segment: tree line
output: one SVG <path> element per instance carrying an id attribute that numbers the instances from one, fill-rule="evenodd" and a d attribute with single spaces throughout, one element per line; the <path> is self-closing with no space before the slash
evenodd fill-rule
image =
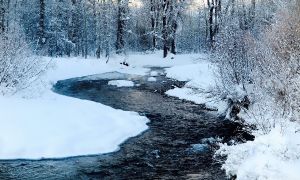
<path id="1" fill-rule="evenodd" d="M 20 26 L 26 36 L 26 40 L 30 45 L 34 49 L 42 55 L 57 56 L 81 56 L 86 57 L 91 56 L 99 58 L 102 57 L 109 57 L 112 53 L 125 54 L 130 51 L 137 52 L 141 52 L 157 50 L 163 50 L 163 56 L 166 57 L 168 53 L 194 52 L 198 52 L 215 49 L 218 43 L 218 34 L 222 42 L 224 32 L 234 25 L 236 29 L 244 31 L 250 29 L 258 32 L 259 25 L 271 21 L 275 6 L 276 0 L 186 0 L 0 0 L 0 32 L 9 31 L 13 29 L 16 25 Z"/>
<path id="2" fill-rule="evenodd" d="M 128 0 L 0 0 L 0 32 L 8 31 L 17 24 L 21 26 L 26 36 L 26 40 L 31 44 L 32 48 L 44 55 L 55 56 L 81 56 L 85 57 L 92 56 L 99 58 L 102 57 L 108 57 L 113 53 L 123 54 L 129 51 L 137 52 L 160 49 L 164 52 L 163 56 L 166 57 L 168 53 L 187 52 L 198 52 L 210 49 L 215 46 L 216 36 L 222 26 L 228 22 L 227 16 L 235 14 L 234 11 L 238 11 L 244 20 L 242 23 L 244 27 L 250 26 L 255 16 L 256 0 L 252 0 L 250 5 L 243 0 Z"/>

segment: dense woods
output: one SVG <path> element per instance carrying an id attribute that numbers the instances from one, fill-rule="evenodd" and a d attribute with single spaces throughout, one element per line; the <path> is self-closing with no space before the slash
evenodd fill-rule
<path id="1" fill-rule="evenodd" d="M 103 56 L 107 57 L 112 53 L 139 52 L 149 50 L 164 49 L 164 58 L 168 52 L 175 54 L 177 52 L 198 52 L 215 48 L 218 34 L 227 31 L 241 32 L 248 30 L 255 32 L 260 25 L 272 21 L 272 15 L 276 7 L 273 1 L 261 1 L 253 0 L 249 1 L 233 0 L 209 0 L 205 1 L 197 0 L 89 0 L 23 0 L 19 1 L 15 0 L 0 0 L 0 24 L 1 32 L 10 30 L 14 26 L 18 25 L 26 35 L 26 40 L 32 48 L 36 50 L 43 55 L 54 56 L 91 56 L 99 58 Z M 221 35 L 221 41 L 226 38 Z"/>

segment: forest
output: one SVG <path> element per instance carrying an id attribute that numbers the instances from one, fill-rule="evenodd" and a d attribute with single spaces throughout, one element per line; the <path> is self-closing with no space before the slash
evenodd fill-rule
<path id="1" fill-rule="evenodd" d="M 250 180 L 254 179 L 293 180 L 300 179 L 300 123 L 300 0 L 0 0 L 0 125 L 0 179 L 35 179 L 85 179 L 229 179 Z M 27 168 L 18 167 L 20 162 Z"/>

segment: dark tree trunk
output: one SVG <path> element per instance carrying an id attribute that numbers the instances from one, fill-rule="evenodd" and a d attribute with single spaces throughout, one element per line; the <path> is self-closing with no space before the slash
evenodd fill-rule
<path id="1" fill-rule="evenodd" d="M 125 53 L 124 52 L 125 42 L 124 38 L 125 34 L 126 17 L 126 5 L 125 0 L 118 0 L 118 11 L 117 28 L 117 35 L 116 50 L 117 54 Z"/>
<path id="2" fill-rule="evenodd" d="M 153 0 L 151 0 L 151 20 L 152 36 L 152 46 L 153 50 L 156 49 L 157 43 L 156 30 L 157 26 L 156 11 L 157 11 L 155 1 Z"/>
<path id="3" fill-rule="evenodd" d="M 46 41 L 45 30 L 45 0 L 40 0 L 39 3 L 39 25 L 38 36 L 38 40 L 39 48 L 42 49 Z"/>
<path id="4" fill-rule="evenodd" d="M 79 36 L 79 18 L 77 13 L 78 3 L 77 5 L 76 0 L 72 0 L 72 4 L 73 8 L 71 15 L 71 26 L 69 36 L 72 42 L 73 43 L 75 44 L 74 53 L 75 56 L 79 56 L 80 54 Z"/>
<path id="5" fill-rule="evenodd" d="M 163 15 L 162 19 L 163 23 L 163 32 L 162 30 L 163 38 L 163 58 L 166 58 L 168 54 L 169 47 L 168 42 L 168 29 L 167 18 L 167 14 L 169 6 L 169 1 L 167 0 L 163 0 Z"/>
<path id="6" fill-rule="evenodd" d="M 212 48 L 213 44 L 213 38 L 214 40 L 213 33 L 213 19 L 214 5 L 209 1 L 211 0 L 208 0 L 209 15 L 208 16 L 209 32 L 209 36 L 210 48 Z"/>
<path id="7" fill-rule="evenodd" d="M 253 28 L 255 22 L 253 21 L 255 21 L 256 11 L 256 0 L 251 0 L 251 6 L 249 14 L 250 12 L 250 20 L 251 28 Z"/>
<path id="8" fill-rule="evenodd" d="M 176 54 L 176 33 L 178 26 L 178 21 L 179 13 L 180 13 L 177 8 L 178 4 L 176 2 L 172 1 L 172 5 L 170 7 L 170 11 L 172 20 L 170 26 L 171 24 L 170 41 L 170 51 L 172 54 Z"/>
<path id="9" fill-rule="evenodd" d="M 176 36 L 177 24 L 177 20 L 174 20 L 172 27 L 172 31 L 171 46 L 170 51 L 172 54 L 176 54 Z"/>
<path id="10" fill-rule="evenodd" d="M 4 0 L 0 0 L 0 33 L 3 33 L 5 30 L 5 14 L 6 12 Z"/>
<path id="11" fill-rule="evenodd" d="M 219 30 L 219 23 L 221 8 L 221 0 L 207 0 L 208 10 L 208 20 L 209 32 L 209 36 L 210 48 L 214 48 L 215 41 L 215 37 L 217 33 Z"/>

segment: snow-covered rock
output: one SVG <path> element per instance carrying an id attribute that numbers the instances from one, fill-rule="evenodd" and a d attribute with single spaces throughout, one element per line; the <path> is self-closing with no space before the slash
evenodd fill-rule
<path id="1" fill-rule="evenodd" d="M 150 77 L 149 76 L 148 81 L 153 82 L 155 82 L 157 79 L 154 77 Z"/>
<path id="2" fill-rule="evenodd" d="M 134 82 L 127 80 L 112 80 L 108 82 L 108 85 L 111 85 L 119 87 L 133 87 L 134 86 Z"/>

